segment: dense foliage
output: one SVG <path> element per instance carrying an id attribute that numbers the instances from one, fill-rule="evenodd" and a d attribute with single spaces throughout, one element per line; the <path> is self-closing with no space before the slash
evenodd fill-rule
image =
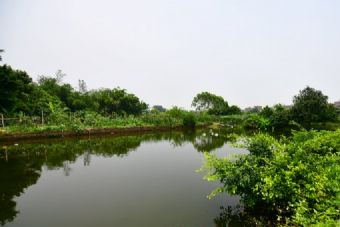
<path id="1" fill-rule="evenodd" d="M 218 121 L 224 125 L 231 127 L 237 127 L 246 130 L 275 133 L 276 134 L 289 134 L 291 130 L 312 129 L 319 129 L 336 130 L 340 125 L 340 110 L 338 109 L 332 104 L 328 102 L 328 97 L 322 94 L 322 92 L 307 86 L 307 87 L 299 92 L 299 94 L 293 97 L 293 106 L 285 106 L 281 104 L 278 104 L 272 107 L 266 106 L 263 108 L 260 106 L 256 106 L 252 108 L 246 108 L 243 113 L 237 106 L 229 106 L 227 101 L 225 101 L 223 97 L 207 92 L 202 92 L 196 95 L 193 100 L 192 105 L 198 111 L 207 113 L 211 115 L 219 116 Z"/>
<path id="2" fill-rule="evenodd" d="M 51 106 L 59 106 L 71 112 L 82 111 L 90 111 L 99 113 L 105 115 L 111 115 L 113 114 L 121 116 L 126 115 L 139 115 L 146 111 L 148 107 L 146 103 L 142 102 L 139 98 L 123 89 L 118 88 L 94 90 L 87 92 L 85 81 L 79 81 L 79 91 L 75 90 L 70 84 L 63 83 L 62 79 L 65 75 L 59 70 L 54 77 L 48 77 L 42 76 L 38 78 L 38 83 L 34 83 L 27 73 L 22 71 L 14 70 L 9 66 L 4 65 L 0 67 L 0 112 L 6 114 L 6 116 L 13 116 L 22 112 L 29 115 L 40 115 L 42 110 L 47 114 L 52 113 Z"/>
<path id="3" fill-rule="evenodd" d="M 340 207 L 340 130 L 334 132 L 324 131 L 319 132 L 313 131 L 303 131 L 293 134 L 292 138 L 278 140 L 268 135 L 260 134 L 249 140 L 246 146 L 250 153 L 235 159 L 219 158 L 210 154 L 206 154 L 206 163 L 203 169 L 208 171 L 207 180 L 220 180 L 223 185 L 212 194 L 219 192 L 226 192 L 230 194 L 241 196 L 245 205 L 249 209 L 264 210 L 268 217 L 273 213 L 275 218 L 272 222 L 286 226 L 338 226 L 340 215 L 339 211 Z M 267 224 L 271 221 L 265 220 Z"/>
<path id="4" fill-rule="evenodd" d="M 9 66 L 5 65 L 0 66 L 0 113 L 4 114 L 9 119 L 5 121 L 6 129 L 0 131 L 0 133 L 27 132 L 62 130 L 71 130 L 75 131 L 90 128 L 122 127 L 145 126 L 178 126 L 183 125 L 189 127 L 194 127 L 197 125 L 212 123 L 213 117 L 204 112 L 192 112 L 176 107 L 167 110 L 161 106 L 156 106 L 152 109 L 148 111 L 148 105 L 133 94 L 128 93 L 125 89 L 118 88 L 93 90 L 87 91 L 85 81 L 79 80 L 79 90 L 77 90 L 69 84 L 61 82 L 66 75 L 59 70 L 54 77 L 40 76 L 36 84 L 29 76 L 26 72 L 14 70 Z"/>
<path id="5" fill-rule="evenodd" d="M 328 103 L 328 97 L 322 94 L 322 92 L 309 87 L 307 87 L 299 93 L 299 94 L 292 99 L 294 104 L 291 110 L 291 115 L 292 119 L 308 128 L 314 122 L 322 122 L 333 121 L 337 119 L 336 109 L 334 105 Z"/>
<path id="6" fill-rule="evenodd" d="M 239 114 L 241 113 L 241 109 L 239 107 L 235 106 L 229 106 L 228 102 L 224 100 L 224 98 L 208 92 L 201 92 L 195 96 L 192 102 L 192 106 L 196 108 L 197 111 L 206 111 L 210 114 L 217 115 L 222 115 Z"/>
<path id="7" fill-rule="evenodd" d="M 13 71 L 10 67 L 5 65 L 0 67 L 0 112 L 14 112 L 22 110 L 26 110 L 30 108 L 28 108 L 27 103 L 31 94 L 33 90 L 33 85 L 32 80 L 25 72 L 21 71 Z"/>
<path id="8" fill-rule="evenodd" d="M 220 96 L 207 92 L 198 93 L 194 98 L 192 104 L 196 111 L 186 111 L 177 107 L 166 109 L 158 104 L 148 111 L 148 105 L 136 96 L 120 88 L 101 89 L 88 91 L 85 82 L 80 80 L 78 90 L 61 80 L 65 75 L 59 70 L 54 77 L 41 76 L 36 84 L 25 71 L 13 70 L 10 66 L 4 65 L 0 67 L 0 113 L 19 119 L 16 123 L 6 122 L 6 130 L 0 130 L 0 133 L 64 130 L 72 130 L 76 131 L 91 128 L 157 126 L 184 126 L 193 128 L 197 125 L 204 125 L 219 122 L 215 125 L 234 130 L 242 128 L 247 130 L 289 135 L 292 130 L 315 129 L 327 129 L 336 130 L 339 126 L 339 118 L 340 110 L 328 102 L 328 98 L 320 91 L 307 87 L 293 98 L 293 106 L 289 107 L 278 104 L 272 107 L 256 108 L 247 113 L 242 113 L 239 107 L 230 105 Z M 274 220 L 264 220 L 263 227 L 269 222 L 289 226 L 336 226 L 339 218 L 340 200 L 340 130 L 332 132 L 301 131 L 293 134 L 291 138 L 278 140 L 268 135 L 260 134 L 249 140 L 246 145 L 250 153 L 237 159 L 221 159 L 208 154 L 205 169 L 209 171 L 207 178 L 211 180 L 219 179 L 224 185 L 215 192 L 225 192 L 241 196 L 246 206 L 246 210 L 262 210 L 269 217 L 274 217 Z M 203 137 L 192 144 L 200 151 L 209 151 L 224 144 L 223 137 Z M 34 179 L 25 183 L 25 187 L 37 181 L 34 172 L 19 176 Z M 0 220 L 7 220 L 17 212 L 13 209 L 10 215 L 0 213 Z M 12 207 L 16 204 L 6 198 L 0 203 Z M 181 143 L 180 138 L 173 143 Z M 138 141 L 131 145 L 138 146 Z"/>
<path id="9" fill-rule="evenodd" d="M 309 87 L 304 88 L 300 93 L 293 98 L 293 105 L 289 107 L 278 104 L 271 108 L 267 106 L 262 109 L 259 113 L 249 114 L 245 119 L 243 126 L 245 129 L 256 130 L 264 132 L 274 132 L 280 134 L 284 133 L 285 134 L 290 133 L 291 129 L 298 130 L 303 128 L 308 129 L 314 128 L 315 129 L 322 129 L 333 130 L 339 127 L 339 114 L 336 108 L 333 104 L 328 103 L 328 98 L 322 92 Z"/>
<path id="10" fill-rule="evenodd" d="M 289 107 L 278 104 L 273 107 L 266 107 L 261 110 L 256 106 L 256 111 L 242 113 L 240 108 L 236 106 L 229 106 L 228 102 L 222 97 L 208 92 L 201 92 L 194 97 L 192 105 L 197 111 L 187 111 L 175 107 L 168 110 L 158 104 L 149 110 L 148 105 L 133 94 L 129 93 L 124 89 L 119 88 L 108 88 L 88 91 L 85 81 L 79 79 L 79 86 L 77 90 L 69 84 L 63 83 L 64 73 L 60 70 L 52 77 L 40 76 L 37 82 L 33 82 L 32 78 L 24 71 L 14 70 L 9 66 L 3 64 L 0 68 L 0 114 L 4 114 L 8 118 L 17 119 L 12 121 L 7 119 L 4 125 L 13 127 L 5 129 L 8 132 L 27 131 L 77 129 L 99 127 L 149 126 L 147 125 L 165 126 L 184 125 L 192 128 L 197 124 L 204 124 L 216 122 L 223 126 L 235 129 L 268 132 L 278 134 L 289 134 L 292 129 L 299 130 L 303 128 L 327 129 L 334 130 L 339 128 L 339 111 L 333 105 L 328 103 L 327 97 L 322 92 L 309 87 L 306 88 L 293 98 L 293 106 Z"/>

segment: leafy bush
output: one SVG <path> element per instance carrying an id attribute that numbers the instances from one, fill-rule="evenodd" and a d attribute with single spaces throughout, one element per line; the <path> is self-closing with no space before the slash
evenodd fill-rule
<path id="1" fill-rule="evenodd" d="M 218 116 L 209 115 L 207 112 L 201 111 L 203 112 L 196 112 L 195 114 L 197 122 L 197 124 L 208 125 L 208 124 L 212 124 L 213 122 L 217 122 L 219 118 Z"/>
<path id="2" fill-rule="evenodd" d="M 161 126 L 172 126 L 179 125 L 180 123 L 179 119 L 171 116 L 167 113 L 150 113 L 142 116 L 141 118 L 144 124 L 148 125 Z"/>
<path id="3" fill-rule="evenodd" d="M 245 115 L 226 115 L 228 116 L 223 116 L 219 118 L 219 121 L 224 124 L 233 126 L 240 125 L 242 124 L 245 119 Z"/>
<path id="4" fill-rule="evenodd" d="M 183 118 L 183 126 L 194 128 L 195 127 L 197 122 L 196 117 L 194 114 L 195 113 L 187 113 Z"/>
<path id="5" fill-rule="evenodd" d="M 254 130 L 267 131 L 269 127 L 270 124 L 269 119 L 266 118 L 262 116 L 257 114 L 252 114 L 254 115 L 250 115 L 248 118 L 247 117 L 243 123 L 243 127 L 248 130 Z"/>
<path id="6" fill-rule="evenodd" d="M 167 114 L 172 117 L 177 118 L 183 118 L 187 113 L 186 111 L 178 107 L 174 107 L 166 111 Z"/>
<path id="7" fill-rule="evenodd" d="M 251 139 L 247 144 L 250 154 L 233 161 L 226 158 L 218 158 L 210 154 L 206 154 L 206 162 L 202 170 L 207 171 L 206 179 L 211 180 L 220 180 L 223 185 L 212 193 L 225 192 L 235 195 L 241 195 L 246 206 L 255 209 L 259 207 L 275 214 L 277 223 L 286 226 L 338 226 L 340 215 L 339 211 L 340 207 L 340 130 L 333 132 L 302 131 L 294 134 L 292 138 L 279 141 L 267 135 L 260 134 Z"/>

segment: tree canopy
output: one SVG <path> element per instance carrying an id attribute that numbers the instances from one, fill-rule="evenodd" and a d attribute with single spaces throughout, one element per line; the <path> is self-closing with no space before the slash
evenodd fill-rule
<path id="1" fill-rule="evenodd" d="M 293 120 L 301 124 L 306 127 L 309 127 L 310 124 L 314 122 L 323 122 L 332 121 L 336 120 L 336 111 L 334 105 L 328 103 L 328 97 L 320 91 L 313 88 L 307 86 L 306 88 L 300 91 L 300 93 L 293 98 L 293 105 L 291 109 L 291 116 Z"/>
<path id="2" fill-rule="evenodd" d="M 17 70 L 13 70 L 10 66 L 4 65 L 0 67 L 0 112 L 10 115 L 14 115 L 20 112 L 32 115 L 40 115 L 42 110 L 47 113 L 52 111 L 50 107 L 60 107 L 73 112 L 78 111 L 92 111 L 107 115 L 115 114 L 118 115 L 137 115 L 141 114 L 148 109 L 148 105 L 133 94 L 128 93 L 125 89 L 116 88 L 110 89 L 103 89 L 87 91 L 86 84 L 84 80 L 79 80 L 79 90 L 74 89 L 69 83 L 63 83 L 63 79 L 66 75 L 59 69 L 54 77 L 44 76 L 40 76 L 37 83 L 34 83 L 31 77 L 25 72 Z"/>
<path id="3" fill-rule="evenodd" d="M 4 65 L 0 67 L 0 111 L 4 113 L 16 112 L 21 111 L 28 111 L 27 106 L 26 106 L 33 89 L 33 83 L 32 79 L 28 76 L 26 72 L 21 71 L 17 70 L 13 70 L 10 66 Z"/>
<path id="4" fill-rule="evenodd" d="M 196 107 L 197 110 L 208 110 L 222 108 L 225 104 L 223 97 L 207 92 L 201 92 L 194 97 L 192 104 L 193 107 Z"/>
<path id="5" fill-rule="evenodd" d="M 229 106 L 228 102 L 224 100 L 224 98 L 220 96 L 207 92 L 201 92 L 195 96 L 192 102 L 192 106 L 196 108 L 197 111 L 206 111 L 210 114 L 217 115 L 221 115 L 240 114 L 242 110 L 238 107 L 234 105 L 233 106 Z"/>

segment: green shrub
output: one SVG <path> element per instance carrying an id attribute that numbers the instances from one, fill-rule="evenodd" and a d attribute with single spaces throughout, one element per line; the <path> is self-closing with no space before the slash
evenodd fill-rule
<path id="1" fill-rule="evenodd" d="M 245 119 L 245 116 L 243 115 L 226 115 L 228 116 L 223 116 L 219 118 L 219 121 L 224 124 L 226 125 L 233 126 L 234 126 L 242 124 Z"/>
<path id="2" fill-rule="evenodd" d="M 170 116 L 174 118 L 184 118 L 184 117 L 187 113 L 186 111 L 178 107 L 174 107 L 170 109 L 165 112 Z"/>
<path id="3" fill-rule="evenodd" d="M 275 219 L 280 225 L 289 226 L 338 226 L 340 215 L 339 211 L 340 205 L 340 130 L 333 132 L 302 131 L 294 133 L 292 138 L 279 141 L 267 135 L 260 134 L 251 139 L 247 145 L 250 153 L 235 160 L 230 160 L 226 158 L 220 158 L 206 153 L 206 165 L 201 169 L 207 171 L 206 180 L 220 180 L 222 184 L 212 195 L 218 192 L 227 192 L 234 195 L 240 195 L 246 207 L 255 209 L 261 207 L 271 213 L 275 214 Z"/>
<path id="4" fill-rule="evenodd" d="M 194 113 L 187 113 L 183 118 L 183 126 L 188 127 L 194 128 L 195 127 L 197 122 L 196 117 Z"/>
<path id="5" fill-rule="evenodd" d="M 270 124 L 269 119 L 266 118 L 258 114 L 255 114 L 248 116 L 243 123 L 243 127 L 247 130 L 254 130 L 267 131 L 269 128 Z"/>

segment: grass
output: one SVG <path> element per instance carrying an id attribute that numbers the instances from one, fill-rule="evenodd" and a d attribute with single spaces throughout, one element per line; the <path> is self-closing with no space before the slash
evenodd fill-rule
<path id="1" fill-rule="evenodd" d="M 250 114 L 222 116 L 215 116 L 209 115 L 205 112 L 192 112 L 183 110 L 179 108 L 172 108 L 171 110 L 164 112 L 153 111 L 137 116 L 118 116 L 114 115 L 108 116 L 104 116 L 95 112 L 83 111 L 74 113 L 59 111 L 51 114 L 45 118 L 45 124 L 41 124 L 41 121 L 39 117 L 24 117 L 15 122 L 8 122 L 5 128 L 0 129 L 0 136 L 5 135 L 25 133 L 35 133 L 61 131 L 67 131 L 76 132 L 89 129 L 123 128 L 140 127 L 166 127 L 185 126 L 190 127 L 206 125 L 213 125 L 214 127 L 225 128 L 235 130 L 245 130 L 245 123 L 249 118 L 259 116 L 255 114 Z M 314 123 L 312 128 L 319 130 L 323 129 L 330 130 L 335 130 L 340 128 L 340 124 L 338 123 Z"/>
<path id="2" fill-rule="evenodd" d="M 193 120 L 197 126 L 211 124 L 214 119 L 210 116 L 198 113 L 184 112 L 175 115 L 167 113 L 149 113 L 138 116 L 114 117 L 105 117 L 96 113 L 77 113 L 72 115 L 71 117 L 64 114 L 57 116 L 53 116 L 46 120 L 46 124 L 37 123 L 27 120 L 20 122 L 22 123 L 11 124 L 0 130 L 0 135 L 7 135 L 19 133 L 34 133 L 60 131 L 75 131 L 75 132 L 88 129 L 122 128 L 141 127 L 160 127 L 158 126 L 169 127 L 181 126 L 187 123 L 186 122 L 187 116 L 194 115 Z"/>

